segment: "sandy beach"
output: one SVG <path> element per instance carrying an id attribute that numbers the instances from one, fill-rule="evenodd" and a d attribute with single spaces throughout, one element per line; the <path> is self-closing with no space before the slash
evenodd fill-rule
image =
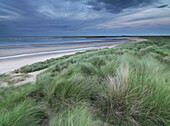
<path id="1" fill-rule="evenodd" d="M 69 51 L 64 53 L 60 53 L 48 54 L 42 55 L 26 56 L 15 58 L 4 59 L 0 59 L 0 74 L 6 73 L 7 72 L 14 71 L 14 70 L 26 65 L 29 65 L 37 62 L 44 61 L 48 59 L 60 57 L 66 55 L 74 54 L 74 53 L 82 51 L 88 50 L 88 47 L 95 47 L 95 49 L 99 48 L 114 47 L 120 44 L 106 43 L 101 43 L 103 44 L 89 45 L 76 46 L 64 47 L 57 47 L 39 48 L 26 49 L 10 50 L 0 50 L 0 57 L 9 56 L 24 54 L 35 53 L 42 52 L 46 52 L 60 50 L 71 50 Z M 129 42 L 136 42 L 145 41 L 144 39 L 136 38 L 128 38 Z M 74 49 L 79 49 L 81 48 L 85 48 L 82 50 L 78 50 L 74 51 Z"/>
<path id="2" fill-rule="evenodd" d="M 106 42 L 108 43 L 104 43 L 90 44 L 85 44 L 87 43 L 83 44 L 73 45 L 61 46 L 45 47 L 28 48 L 20 49 L 9 49 L 11 50 L 5 49 L 0 49 L 0 57 L 10 56 L 14 55 L 27 54 L 41 52 L 46 52 L 50 51 L 63 50 L 75 49 L 82 48 L 94 47 L 109 46 L 115 45 L 117 44 L 112 42 L 110 43 Z"/>

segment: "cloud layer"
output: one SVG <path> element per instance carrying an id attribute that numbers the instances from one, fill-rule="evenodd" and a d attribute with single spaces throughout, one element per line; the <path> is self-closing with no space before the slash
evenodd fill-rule
<path id="1" fill-rule="evenodd" d="M 167 0 L 125 0 L 73 0 L 12 0 L 0 0 L 0 36 L 8 36 L 15 35 L 13 36 L 26 35 L 99 35 L 110 34 L 108 35 L 125 34 L 170 34 L 170 30 L 166 28 L 170 26 L 170 10 L 169 6 L 170 2 Z"/>
<path id="2" fill-rule="evenodd" d="M 112 13 L 117 13 L 121 12 L 126 9 L 132 8 L 136 8 L 140 7 L 140 8 L 145 6 L 149 6 L 155 3 L 158 0 L 148 0 L 150 1 L 146 0 L 92 0 L 94 1 L 89 1 L 88 4 L 94 7 L 92 8 L 99 11 L 101 10 L 105 10 Z"/>

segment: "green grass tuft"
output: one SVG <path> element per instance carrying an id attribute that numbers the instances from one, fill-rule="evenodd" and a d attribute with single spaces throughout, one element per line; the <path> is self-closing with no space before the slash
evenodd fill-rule
<path id="1" fill-rule="evenodd" d="M 0 88 L 0 125 L 5 126 L 42 126 L 46 125 L 55 126 L 117 126 L 170 126 L 170 65 L 170 53 L 169 49 L 170 45 L 170 39 L 166 37 L 148 37 L 149 41 L 137 43 L 130 43 L 121 45 L 114 48 L 88 51 L 79 53 L 72 55 L 59 58 L 53 59 L 20 68 L 17 72 L 31 72 L 47 68 L 47 70 L 37 76 L 35 84 L 29 84 L 16 87 Z M 10 80 L 9 76 L 5 75 L 1 75 L 0 80 L 7 79 L 5 80 Z"/>

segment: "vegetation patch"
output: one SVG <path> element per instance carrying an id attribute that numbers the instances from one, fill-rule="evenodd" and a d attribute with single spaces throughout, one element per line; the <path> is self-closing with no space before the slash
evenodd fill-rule
<path id="1" fill-rule="evenodd" d="M 8 125 L 13 126 L 27 126 L 31 125 L 36 126 L 42 126 L 46 125 L 55 126 L 105 126 L 166 126 L 170 126 L 170 77 L 169 79 L 170 72 L 170 47 L 170 39 L 163 37 L 155 37 L 153 38 L 148 38 L 149 41 L 137 43 L 130 43 L 121 45 L 114 48 L 89 51 L 78 53 L 70 56 L 66 56 L 61 58 L 53 59 L 43 62 L 23 67 L 17 71 L 24 72 L 29 72 L 41 69 L 48 68 L 47 70 L 37 76 L 35 84 L 29 84 L 17 87 L 0 88 L 0 125 L 4 126 Z M 8 76 L 4 75 L 0 78 L 8 78 Z"/>
<path id="2" fill-rule="evenodd" d="M 0 76 L 0 83 L 7 83 L 8 85 L 12 85 L 16 83 L 24 81 L 25 79 L 26 78 L 30 76 L 29 74 L 23 73 L 24 74 L 12 75 L 8 74 L 10 75 L 6 74 L 4 74 Z"/>

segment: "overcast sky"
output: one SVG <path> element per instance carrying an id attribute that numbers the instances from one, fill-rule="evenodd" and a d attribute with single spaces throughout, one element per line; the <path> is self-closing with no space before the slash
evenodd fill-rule
<path id="1" fill-rule="evenodd" d="M 0 36 L 43 36 L 72 35 L 148 35 L 153 35 L 166 34 L 170 35 L 170 0 L 0 0 Z"/>

